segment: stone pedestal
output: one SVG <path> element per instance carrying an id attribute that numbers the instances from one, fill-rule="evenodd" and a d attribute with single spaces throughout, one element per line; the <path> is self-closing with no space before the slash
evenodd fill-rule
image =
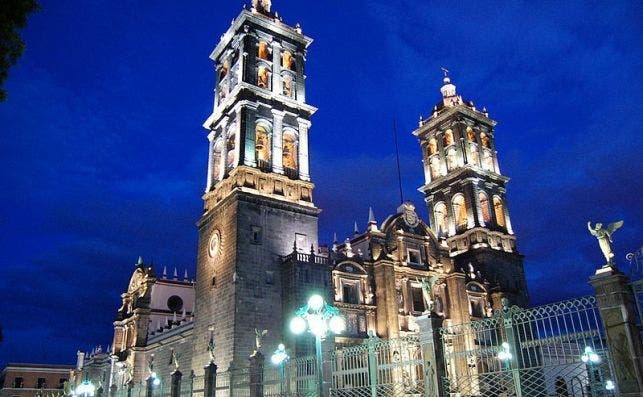
<path id="1" fill-rule="evenodd" d="M 636 324 L 636 311 L 634 303 L 634 296 L 629 285 L 629 279 L 616 269 L 602 268 L 589 281 L 595 291 L 599 309 L 606 335 L 610 356 L 613 362 L 614 373 L 618 395 L 625 396 L 643 396 L 643 350 L 639 333 Z"/>
<path id="2" fill-rule="evenodd" d="M 171 384 L 170 397 L 180 397 L 181 395 L 181 388 L 182 374 L 178 369 L 171 373 Z"/>
<path id="3" fill-rule="evenodd" d="M 263 370 L 265 358 L 261 352 L 255 351 L 249 359 L 250 364 L 249 371 L 250 397 L 263 397 Z"/>
<path id="4" fill-rule="evenodd" d="M 216 391 L 217 364 L 211 363 L 204 368 L 205 373 L 204 376 L 204 397 L 215 397 Z"/>
<path id="5" fill-rule="evenodd" d="M 444 358 L 439 330 L 442 325 L 442 319 L 437 317 L 431 317 L 428 315 L 424 315 L 416 319 L 419 329 L 419 339 L 421 346 L 423 359 L 425 388 L 425 396 L 439 396 L 444 395 L 444 389 L 442 381 L 445 375 Z"/>

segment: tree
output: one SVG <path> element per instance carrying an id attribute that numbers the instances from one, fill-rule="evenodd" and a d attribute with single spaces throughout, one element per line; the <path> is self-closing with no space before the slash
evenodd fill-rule
<path id="1" fill-rule="evenodd" d="M 15 64 L 24 51 L 25 45 L 18 31 L 26 25 L 28 15 L 31 13 L 40 9 L 39 4 L 34 0 L 2 0 L 2 5 L 0 8 L 0 102 L 5 101 L 7 96 L 6 92 L 3 87 L 4 82 L 8 76 L 8 69 Z"/>

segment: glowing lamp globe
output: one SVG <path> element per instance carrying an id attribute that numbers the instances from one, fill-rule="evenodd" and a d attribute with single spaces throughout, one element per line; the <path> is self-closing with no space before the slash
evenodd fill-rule
<path id="1" fill-rule="evenodd" d="M 328 329 L 328 325 L 320 315 L 309 315 L 308 318 L 308 323 L 310 331 L 316 336 L 323 337 L 326 333 Z"/>
<path id="2" fill-rule="evenodd" d="M 318 311 L 322 309 L 324 305 L 324 299 L 319 295 L 314 295 L 309 298 L 308 305 L 310 309 L 314 311 Z"/>
<path id="3" fill-rule="evenodd" d="M 290 324 L 290 328 L 291 332 L 295 334 L 299 334 L 303 333 L 306 329 L 306 322 L 303 318 L 299 317 L 295 317 L 291 320 Z"/>
<path id="4" fill-rule="evenodd" d="M 329 323 L 329 327 L 332 332 L 336 334 L 340 334 L 344 332 L 346 329 L 346 324 L 344 319 L 340 316 L 335 316 L 330 319 Z"/>

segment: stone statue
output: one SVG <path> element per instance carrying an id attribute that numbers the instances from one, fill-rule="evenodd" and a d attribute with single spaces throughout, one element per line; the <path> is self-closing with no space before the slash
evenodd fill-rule
<path id="1" fill-rule="evenodd" d="M 211 327 L 209 328 L 210 332 L 210 339 L 207 348 L 209 355 L 210 359 L 210 363 L 214 363 L 215 361 L 215 345 L 214 338 L 213 333 L 214 335 L 214 329 Z"/>
<path id="2" fill-rule="evenodd" d="M 172 353 L 171 360 L 174 365 L 175 369 L 175 371 L 178 371 L 179 367 L 179 360 L 181 356 L 181 354 L 175 353 L 177 352 L 173 349 L 172 348 Z"/>
<path id="3" fill-rule="evenodd" d="M 434 276 L 430 276 L 429 278 L 424 278 L 421 280 L 422 290 L 425 306 L 426 310 L 424 311 L 430 313 L 433 309 L 433 301 L 431 297 L 431 292 L 434 286 L 438 280 L 438 277 Z"/>
<path id="4" fill-rule="evenodd" d="M 269 14 L 271 11 L 271 0 L 252 0 L 252 7 L 257 10 L 257 11 L 262 13 Z"/>
<path id="5" fill-rule="evenodd" d="M 591 222 L 587 222 L 587 226 L 590 234 L 596 237 L 599 243 L 600 248 L 607 261 L 606 266 L 612 265 L 614 264 L 613 257 L 614 259 L 614 254 L 611 248 L 612 238 L 612 234 L 623 225 L 623 221 L 620 221 L 609 224 L 607 228 L 603 228 L 601 223 L 596 223 L 594 228 L 591 227 Z"/>
<path id="6" fill-rule="evenodd" d="M 255 342 L 256 346 L 256 351 L 260 351 L 262 344 L 263 337 L 268 333 L 268 330 L 261 330 L 255 329 L 255 334 L 256 338 Z"/>

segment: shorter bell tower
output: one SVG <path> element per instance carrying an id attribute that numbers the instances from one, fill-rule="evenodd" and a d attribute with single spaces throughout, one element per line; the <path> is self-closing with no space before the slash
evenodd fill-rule
<path id="1" fill-rule="evenodd" d="M 445 239 L 457 268 L 480 271 L 491 282 L 500 286 L 501 292 L 493 306 L 500 307 L 500 297 L 505 296 L 514 304 L 524 306 L 529 305 L 522 258 L 516 248 L 516 242 L 506 201 L 506 185 L 510 178 L 501 174 L 494 142 L 496 121 L 491 119 L 486 109 L 477 109 L 473 102 L 465 100 L 459 95 L 445 68 L 443 83 L 441 89 L 442 99 L 436 104 L 427 120 L 420 119 L 419 128 L 412 133 L 418 137 L 422 151 L 425 182 L 419 189 L 425 195 L 431 226 L 438 238 Z"/>

